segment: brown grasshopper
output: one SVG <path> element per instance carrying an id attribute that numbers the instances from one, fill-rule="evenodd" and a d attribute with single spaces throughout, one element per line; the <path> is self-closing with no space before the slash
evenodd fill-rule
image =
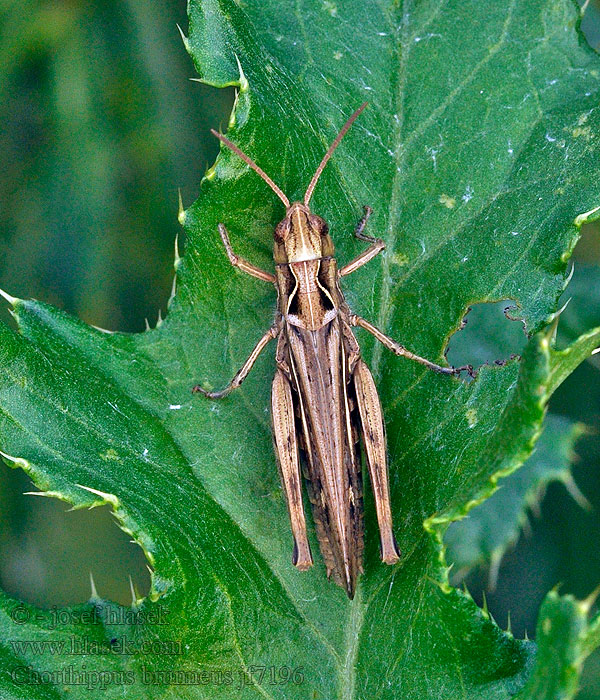
<path id="1" fill-rule="evenodd" d="M 363 531 L 362 476 L 359 451 L 360 432 L 374 494 L 383 562 L 392 565 L 400 558 L 392 527 L 384 420 L 381 405 L 372 375 L 363 360 L 351 327 L 362 327 L 393 352 L 443 374 L 457 374 L 465 368 L 442 367 L 414 354 L 351 311 L 340 288 L 340 279 L 362 267 L 386 247 L 383 241 L 363 233 L 372 210 L 366 206 L 354 234 L 371 245 L 355 259 L 338 270 L 327 222 L 310 211 L 309 203 L 317 181 L 338 144 L 365 107 L 363 103 L 346 122 L 321 161 L 305 193 L 304 201 L 291 203 L 282 191 L 260 167 L 221 133 L 211 132 L 251 167 L 267 183 L 287 208 L 285 216 L 274 230 L 275 276 L 238 257 L 233 251 L 225 225 L 219 224 L 219 231 L 230 263 L 252 276 L 275 285 L 278 297 L 276 319 L 226 388 L 212 393 L 197 385 L 193 390 L 213 399 L 221 399 L 242 384 L 264 347 L 277 337 L 276 372 L 272 387 L 272 422 L 275 450 L 294 541 L 292 563 L 300 570 L 307 570 L 313 563 L 307 532 L 301 489 L 300 452 L 320 548 L 329 577 L 344 588 L 351 600 L 354 596 L 358 573 L 362 571 Z"/>

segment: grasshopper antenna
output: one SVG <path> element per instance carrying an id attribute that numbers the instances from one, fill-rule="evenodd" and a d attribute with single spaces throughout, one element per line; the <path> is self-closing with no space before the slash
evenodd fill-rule
<path id="1" fill-rule="evenodd" d="M 316 185 L 329 159 L 353 123 L 365 108 L 369 102 L 364 102 L 349 118 L 344 125 L 329 148 L 318 167 L 306 191 L 304 198 L 304 203 L 306 207 L 308 205 Z"/>
<path id="2" fill-rule="evenodd" d="M 262 169 L 248 156 L 232 142 L 226 137 L 213 129 L 211 129 L 211 133 L 235 153 L 255 171 L 270 187 L 285 205 L 286 209 L 290 207 L 290 202 L 284 193 Z"/>

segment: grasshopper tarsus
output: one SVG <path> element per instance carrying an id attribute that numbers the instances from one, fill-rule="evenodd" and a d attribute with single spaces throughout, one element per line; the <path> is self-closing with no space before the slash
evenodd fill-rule
<path id="1" fill-rule="evenodd" d="M 347 276 L 361 267 L 368 262 L 385 249 L 386 245 L 383 240 L 363 233 L 368 220 L 373 211 L 370 206 L 363 206 L 364 213 L 357 225 L 354 232 L 355 237 L 361 240 L 371 243 L 369 247 L 353 260 L 341 268 L 338 273 L 340 277 Z"/>
<path id="2" fill-rule="evenodd" d="M 354 231 L 354 236 L 359 239 L 366 241 L 371 242 L 380 241 L 376 237 L 370 236 L 364 233 L 365 228 L 369 219 L 373 212 L 373 210 L 369 205 L 364 205 L 363 208 L 364 213 L 357 225 Z"/>
<path id="3" fill-rule="evenodd" d="M 192 388 L 192 393 L 200 393 L 206 397 L 210 399 L 220 399 L 224 398 L 235 388 L 230 385 L 224 389 L 220 391 L 212 392 L 205 389 L 201 385 L 197 385 Z"/>
<path id="4" fill-rule="evenodd" d="M 469 364 L 458 367 L 452 367 L 450 372 L 456 376 L 460 376 L 461 372 L 466 372 L 472 378 L 476 377 L 477 373 L 474 369 L 473 365 Z"/>
<path id="5" fill-rule="evenodd" d="M 429 365 L 425 365 L 430 369 L 435 372 L 446 375 L 459 376 L 464 371 L 468 372 L 471 377 L 473 369 L 471 365 L 468 365 L 457 367 L 452 366 L 448 367 L 439 366 L 432 363 Z"/>

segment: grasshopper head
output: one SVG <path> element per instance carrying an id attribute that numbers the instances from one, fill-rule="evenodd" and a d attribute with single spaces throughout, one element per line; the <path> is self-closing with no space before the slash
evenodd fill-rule
<path id="1" fill-rule="evenodd" d="M 307 205 L 301 202 L 294 202 L 287 209 L 285 218 L 278 224 L 274 231 L 275 245 L 274 257 L 277 263 L 290 263 L 316 259 L 333 254 L 333 244 L 328 234 L 328 225 L 323 219 L 312 213 Z"/>
<path id="2" fill-rule="evenodd" d="M 366 106 L 366 101 L 352 114 L 340 131 L 327 151 L 311 180 L 305 194 L 303 202 L 295 202 L 291 204 L 283 192 L 274 182 L 254 161 L 223 135 L 211 130 L 213 134 L 249 165 L 274 191 L 286 207 L 286 216 L 277 226 L 274 233 L 275 240 L 274 255 L 276 263 L 288 263 L 305 261 L 333 255 L 334 250 L 332 241 L 328 234 L 328 226 L 324 220 L 310 212 L 309 203 L 316 185 L 329 159 L 352 124 Z"/>

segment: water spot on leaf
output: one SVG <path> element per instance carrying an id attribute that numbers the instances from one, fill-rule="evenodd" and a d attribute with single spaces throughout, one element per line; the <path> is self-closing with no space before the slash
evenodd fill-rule
<path id="1" fill-rule="evenodd" d="M 338 10 L 336 5 L 332 2 L 329 0 L 324 0 L 323 5 L 324 9 L 333 17 L 337 17 Z"/>
<path id="2" fill-rule="evenodd" d="M 471 185 L 467 185 L 465 189 L 465 193 L 463 194 L 461 198 L 464 203 L 468 203 L 472 198 L 474 193 L 474 191 Z"/>
<path id="3" fill-rule="evenodd" d="M 442 35 L 438 33 L 429 33 L 424 36 L 417 36 L 413 39 L 415 43 L 419 43 L 424 40 L 434 38 L 442 38 Z"/>

